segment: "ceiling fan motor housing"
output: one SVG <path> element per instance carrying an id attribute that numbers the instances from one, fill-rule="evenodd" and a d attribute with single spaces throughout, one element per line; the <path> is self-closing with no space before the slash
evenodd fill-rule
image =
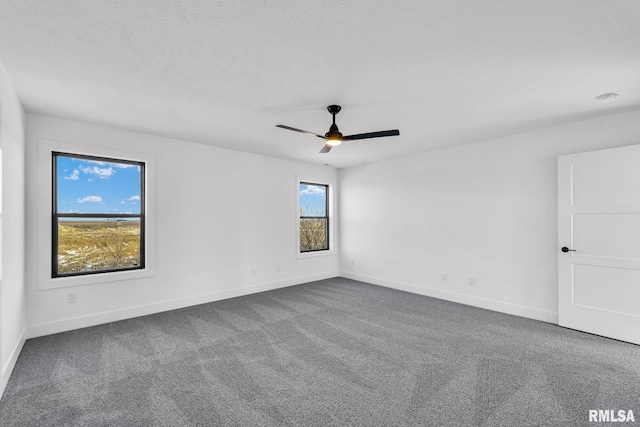
<path id="1" fill-rule="evenodd" d="M 333 123 L 331 126 L 329 131 L 325 135 L 330 145 L 337 145 L 342 142 L 343 136 L 335 123 L 335 115 L 340 112 L 342 106 L 336 105 L 331 105 L 326 108 L 333 116 Z"/>
<path id="2" fill-rule="evenodd" d="M 329 131 L 324 135 L 329 139 L 342 139 L 343 137 L 342 133 L 339 130 L 336 124 L 332 124 Z"/>

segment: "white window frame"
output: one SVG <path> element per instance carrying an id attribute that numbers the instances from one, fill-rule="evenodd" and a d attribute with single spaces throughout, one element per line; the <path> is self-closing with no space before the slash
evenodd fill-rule
<path id="1" fill-rule="evenodd" d="M 156 259 L 155 242 L 155 158 L 154 154 L 127 151 L 105 147 L 91 146 L 51 140 L 39 139 L 38 144 L 38 170 L 37 235 L 38 247 L 36 264 L 37 262 L 38 290 L 45 290 L 126 280 L 143 278 L 155 276 Z M 54 152 L 118 159 L 145 163 L 145 259 L 145 269 L 98 273 L 87 275 L 60 277 L 51 278 L 51 255 L 52 247 L 51 216 L 53 179 L 52 166 L 52 157 Z"/>
<path id="2" fill-rule="evenodd" d="M 296 180 L 295 196 L 296 200 L 296 255 L 297 259 L 301 259 L 328 256 L 332 256 L 336 254 L 336 219 L 335 212 L 336 186 L 334 181 L 329 179 L 303 176 L 298 176 Z M 325 185 L 329 188 L 327 196 L 328 204 L 328 209 L 327 214 L 329 226 L 328 234 L 329 236 L 329 249 L 306 252 L 300 252 L 300 184 L 302 183 Z"/>

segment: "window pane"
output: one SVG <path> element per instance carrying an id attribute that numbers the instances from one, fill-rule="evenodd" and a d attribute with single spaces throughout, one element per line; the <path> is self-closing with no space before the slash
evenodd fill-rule
<path id="1" fill-rule="evenodd" d="M 326 217 L 326 208 L 327 186 L 304 183 L 300 183 L 300 216 L 322 217 Z"/>
<path id="2" fill-rule="evenodd" d="M 328 249 L 327 226 L 327 221 L 325 218 L 313 219 L 304 219 L 300 218 L 300 251 L 305 251 L 324 250 Z"/>
<path id="3" fill-rule="evenodd" d="M 141 227 L 140 220 L 107 219 L 75 218 L 73 219 L 58 219 L 58 275 L 119 269 L 130 269 L 140 265 L 141 247 L 140 231 Z"/>
<path id="4" fill-rule="evenodd" d="M 73 213 L 130 214 L 139 214 L 141 210 L 141 169 L 139 165 L 112 161 L 93 160 L 57 155 L 56 160 L 56 208 L 58 214 Z"/>

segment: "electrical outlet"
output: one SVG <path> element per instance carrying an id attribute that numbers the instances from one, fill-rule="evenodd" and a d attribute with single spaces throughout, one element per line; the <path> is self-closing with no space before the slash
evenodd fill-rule
<path id="1" fill-rule="evenodd" d="M 441 275 L 441 280 L 446 281 L 447 281 L 449 277 L 448 278 L 448 274 L 447 272 L 443 272 Z"/>
<path id="2" fill-rule="evenodd" d="M 252 268 L 251 270 L 251 274 L 254 275 L 258 274 L 257 273 L 257 272 L 256 268 Z"/>
<path id="3" fill-rule="evenodd" d="M 276 265 L 276 270 L 277 272 L 281 272 L 281 267 L 280 265 Z"/>
<path id="4" fill-rule="evenodd" d="M 351 261 L 351 265 L 354 266 L 355 264 L 355 258 L 352 258 Z"/>
<path id="5" fill-rule="evenodd" d="M 469 285 L 475 285 L 477 284 L 477 280 L 475 276 L 470 276 L 469 279 Z"/>
<path id="6" fill-rule="evenodd" d="M 77 294 L 74 290 L 74 292 L 68 292 L 67 295 L 67 303 L 75 303 L 77 300 Z"/>

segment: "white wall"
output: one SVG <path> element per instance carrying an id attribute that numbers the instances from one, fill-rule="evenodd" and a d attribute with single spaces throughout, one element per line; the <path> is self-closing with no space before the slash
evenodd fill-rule
<path id="1" fill-rule="evenodd" d="M 1 253 L 0 260 L 0 390 L 1 396 L 23 344 L 26 324 L 25 283 L 25 178 L 24 174 L 25 156 L 25 142 L 24 138 L 25 120 L 25 113 L 10 81 L 0 63 L 0 168 L 1 172 L 0 189 L 0 249 Z"/>
<path id="2" fill-rule="evenodd" d="M 640 110 L 601 118 L 384 161 L 364 166 L 340 170 L 340 271 L 343 276 L 482 307 L 557 323 L 557 156 L 567 154 L 640 143 Z M 478 278 L 475 287 L 468 284 L 470 275 Z M 442 272 L 449 272 L 449 281 L 440 280 Z"/>
<path id="3" fill-rule="evenodd" d="M 295 236 L 296 210 L 295 180 L 298 175 L 336 181 L 338 173 L 330 168 L 299 163 L 30 113 L 27 117 L 27 280 L 28 336 L 35 336 L 338 275 L 337 255 L 297 260 Z M 557 193 L 556 160 L 558 155 L 640 143 L 640 112 L 636 111 L 371 164 L 339 171 L 340 275 L 511 313 L 554 322 L 557 318 Z M 152 278 L 37 291 L 37 270 L 50 260 L 37 261 L 37 217 L 50 207 L 38 205 L 36 161 L 40 139 L 151 153 L 156 157 L 156 205 L 157 273 Z M 65 300 L 68 291 L 77 291 L 78 302 L 70 304 Z M 467 285 L 468 276 L 477 277 L 477 286 Z M 442 272 L 449 272 L 449 281 L 439 280 Z M 252 277 L 250 268 L 257 267 L 258 274 Z"/>
<path id="4" fill-rule="evenodd" d="M 27 277 L 28 337 L 36 336 L 264 290 L 338 275 L 338 255 L 302 259 L 296 259 L 296 177 L 300 175 L 336 180 L 337 172 L 332 168 L 289 161 L 155 136 L 40 115 L 27 114 Z M 36 227 L 38 215 L 49 215 L 50 207 L 38 203 L 37 156 L 40 139 L 149 153 L 155 156 L 156 228 L 156 272 L 155 277 L 47 290 L 37 290 L 37 270 L 48 267 L 49 259 L 35 259 L 38 241 Z M 66 297 L 68 291 L 77 291 L 77 303 L 66 303 Z M 251 276 L 252 267 L 257 268 L 257 275 Z M 281 265 L 281 272 L 276 272 L 276 265 Z"/>

